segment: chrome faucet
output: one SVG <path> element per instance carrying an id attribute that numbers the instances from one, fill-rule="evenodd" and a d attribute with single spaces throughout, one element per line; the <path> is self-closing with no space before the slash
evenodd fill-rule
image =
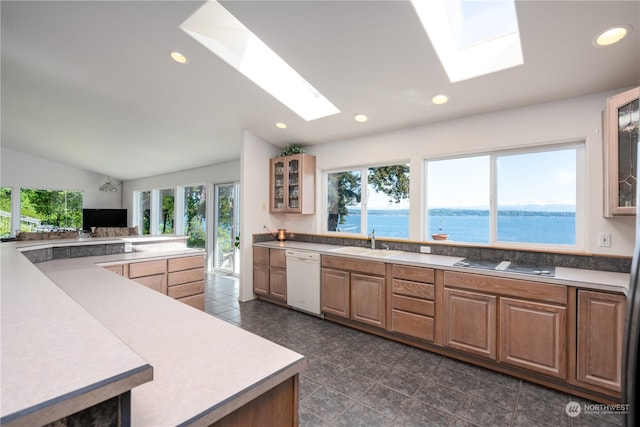
<path id="1" fill-rule="evenodd" d="M 375 244 L 375 229 L 372 229 L 372 231 L 369 235 L 368 237 L 371 241 L 371 249 L 376 249 Z"/>

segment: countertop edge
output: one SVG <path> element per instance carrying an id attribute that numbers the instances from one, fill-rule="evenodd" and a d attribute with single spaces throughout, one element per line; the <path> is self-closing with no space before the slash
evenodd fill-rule
<path id="1" fill-rule="evenodd" d="M 308 363 L 307 358 L 303 356 L 302 358 L 290 364 L 279 371 L 265 378 L 261 381 L 243 390 L 239 391 L 234 395 L 203 412 L 180 424 L 180 426 L 208 426 L 218 421 L 271 389 L 277 385 L 297 374 L 302 370 L 306 368 Z"/>
<path id="2" fill-rule="evenodd" d="M 77 406 L 78 399 L 84 403 L 80 406 L 85 406 L 89 407 L 102 402 L 107 399 L 117 396 L 130 391 L 137 386 L 153 380 L 153 367 L 147 363 L 146 365 L 123 372 L 111 378 L 106 379 L 97 383 L 88 385 L 82 388 L 31 407 L 3 416 L 0 420 L 0 425 L 10 427 L 14 425 L 40 425 L 42 422 L 42 416 L 41 411 L 46 411 L 49 413 L 55 413 L 62 408 L 65 413 L 64 408 L 68 406 Z"/>

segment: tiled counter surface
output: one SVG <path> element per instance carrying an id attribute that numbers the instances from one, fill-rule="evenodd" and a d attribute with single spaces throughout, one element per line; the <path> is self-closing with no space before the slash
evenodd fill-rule
<path id="1" fill-rule="evenodd" d="M 52 378 L 53 382 L 42 380 L 36 375 L 57 359 L 70 357 L 66 347 L 61 346 L 51 349 L 45 341 L 32 343 L 31 336 L 42 338 L 42 334 L 27 335 L 17 332 L 17 325 L 22 321 L 32 322 L 34 330 L 51 318 L 43 318 L 39 312 L 48 307 L 52 317 L 63 316 L 59 309 L 69 306 L 83 313 L 87 323 L 100 328 L 141 364 L 153 366 L 153 380 L 133 389 L 131 393 L 131 419 L 134 426 L 209 425 L 278 384 L 300 372 L 307 364 L 303 356 L 190 307 L 95 265 L 95 264 L 189 254 L 193 251 L 147 252 L 47 261 L 34 265 L 21 256 L 12 244 L 2 244 L 2 377 L 2 415 L 7 409 L 5 400 L 22 405 L 34 389 L 59 384 L 60 388 L 68 387 L 70 372 L 75 373 L 78 365 L 79 382 L 86 386 L 83 375 L 92 374 L 98 365 L 123 362 L 91 345 L 95 339 L 93 330 L 85 331 L 80 319 L 72 319 L 60 329 L 53 323 L 48 330 L 51 340 L 73 340 L 81 351 L 57 371 L 66 376 Z M 18 312 L 16 301 L 5 300 L 5 292 L 12 292 L 35 277 L 50 292 L 59 294 L 65 305 L 60 306 L 39 298 L 35 289 L 20 297 L 33 301 L 27 312 Z M 22 347 L 33 345 L 33 368 L 17 355 Z M 6 374 L 16 377 L 12 384 L 4 384 Z M 24 376 L 21 369 L 35 369 L 34 375 Z M 52 396 L 61 394 L 53 387 Z M 11 341 L 5 341 L 5 328 Z"/>
<path id="2" fill-rule="evenodd" d="M 469 273 L 473 273 L 503 277 L 554 284 L 578 287 L 586 289 L 596 289 L 627 294 L 630 277 L 629 273 L 622 273 L 559 267 L 555 267 L 555 277 L 545 277 L 527 274 L 522 274 L 499 271 L 453 266 L 464 258 L 408 252 L 402 252 L 396 255 L 386 257 L 346 254 L 334 251 L 342 246 L 290 241 L 280 242 L 273 241 L 257 243 L 253 245 L 274 248 L 304 250 L 316 252 L 326 255 L 365 259 L 388 263 L 402 264 L 451 270 Z"/>

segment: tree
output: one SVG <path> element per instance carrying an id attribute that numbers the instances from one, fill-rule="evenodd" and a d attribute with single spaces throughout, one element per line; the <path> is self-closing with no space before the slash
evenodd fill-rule
<path id="1" fill-rule="evenodd" d="M 2 211 L 0 217 L 0 237 L 8 237 L 11 233 L 11 193 L 12 189 L 7 187 L 0 187 L 0 211 Z"/>
<path id="2" fill-rule="evenodd" d="M 205 244 L 205 232 L 203 223 L 206 213 L 206 186 L 197 186 L 185 188 L 186 220 L 186 228 L 185 233 L 188 237 L 188 246 L 193 247 L 204 248 Z"/>
<path id="3" fill-rule="evenodd" d="M 336 231 L 339 224 L 344 224 L 345 218 L 349 214 L 348 206 L 353 206 L 361 201 L 361 175 L 358 170 L 328 174 L 328 230 Z M 402 164 L 389 166 L 373 167 L 367 169 L 367 180 L 376 192 L 381 192 L 387 195 L 391 203 L 398 203 L 409 197 L 409 165 Z"/>
<path id="4" fill-rule="evenodd" d="M 175 198 L 172 190 L 170 194 L 162 194 L 162 227 L 161 234 L 169 234 L 174 232 L 174 226 Z"/>
<path id="5" fill-rule="evenodd" d="M 368 183 L 372 185 L 377 192 L 382 192 L 390 197 L 389 203 L 399 203 L 404 199 L 409 198 L 409 165 L 397 165 L 377 167 L 368 169 Z"/>
<path id="6" fill-rule="evenodd" d="M 361 199 L 361 177 L 359 171 L 349 171 L 347 172 L 333 173 L 328 176 L 329 181 L 328 190 L 328 230 L 336 231 L 338 224 L 344 224 L 344 219 L 348 214 L 348 210 L 347 206 L 359 203 Z"/>
<path id="7" fill-rule="evenodd" d="M 55 227 L 77 229 L 82 227 L 82 193 L 78 192 L 62 190 L 51 190 L 23 189 L 21 192 L 21 215 L 34 217 L 39 219 L 41 223 Z"/>

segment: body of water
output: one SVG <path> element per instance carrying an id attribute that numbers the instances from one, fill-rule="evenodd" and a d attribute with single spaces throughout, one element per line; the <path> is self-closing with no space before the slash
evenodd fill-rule
<path id="1" fill-rule="evenodd" d="M 498 214 L 498 240 L 506 242 L 520 242 L 571 245 L 575 245 L 575 217 L 574 213 L 560 212 L 511 212 L 507 214 Z M 489 217 L 487 212 L 472 214 L 467 211 L 457 211 L 453 210 L 446 212 L 438 211 L 434 214 L 429 214 L 429 235 L 441 232 L 449 234 L 449 240 L 473 243 L 489 243 Z M 408 211 L 404 210 L 390 211 L 381 210 L 368 212 L 368 232 L 374 228 L 378 237 L 408 238 L 409 230 L 409 220 Z M 345 217 L 345 223 L 338 225 L 341 231 L 356 233 L 360 233 L 360 212 L 356 211 Z"/>

